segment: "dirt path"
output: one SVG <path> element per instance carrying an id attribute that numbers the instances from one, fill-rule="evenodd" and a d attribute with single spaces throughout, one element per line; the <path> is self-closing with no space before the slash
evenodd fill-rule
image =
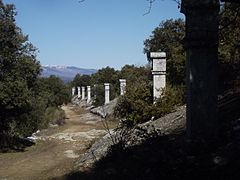
<path id="1" fill-rule="evenodd" d="M 66 125 L 59 127 L 51 128 L 44 130 L 37 134 L 37 141 L 36 145 L 29 148 L 27 148 L 25 152 L 0 154 L 0 180 L 23 179 L 47 179 L 55 177 L 60 177 L 74 170 L 74 164 L 91 145 L 95 140 L 102 136 L 106 134 L 101 118 L 97 116 L 93 115 L 88 112 L 84 110 L 77 110 L 70 106 L 64 106 L 63 108 L 65 111 L 67 116 Z M 115 123 L 110 124 L 110 128 L 115 126 Z"/>

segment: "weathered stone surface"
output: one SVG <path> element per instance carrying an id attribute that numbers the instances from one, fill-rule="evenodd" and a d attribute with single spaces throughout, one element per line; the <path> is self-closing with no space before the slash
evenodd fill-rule
<path id="1" fill-rule="evenodd" d="M 165 116 L 159 119 L 141 124 L 137 126 L 132 129 L 126 129 L 121 128 L 112 130 L 106 135 L 93 144 L 91 148 L 82 156 L 77 165 L 80 169 L 89 167 L 95 162 L 101 158 L 107 155 L 109 149 L 113 144 L 122 143 L 126 147 L 135 145 L 139 144 L 143 142 L 148 138 L 154 136 L 159 136 L 165 134 L 170 134 L 181 131 L 185 130 L 186 118 L 186 107 L 181 105 L 176 111 Z"/>
<path id="2" fill-rule="evenodd" d="M 155 100 L 161 97 L 164 87 L 165 89 L 166 83 L 166 53 L 164 52 L 152 52 L 151 54 L 150 52 L 150 57 L 152 60 L 152 66 L 153 84 L 153 97 L 154 97 L 153 101 L 155 102 Z"/>
<path id="3" fill-rule="evenodd" d="M 104 83 L 105 91 L 105 104 L 108 104 L 110 101 L 110 84 L 108 83 Z"/>
<path id="4" fill-rule="evenodd" d="M 126 92 L 126 79 L 119 79 L 120 83 L 120 95 L 124 95 Z"/>
<path id="5" fill-rule="evenodd" d="M 72 96 L 76 95 L 75 94 L 75 87 L 72 87 Z"/>
<path id="6" fill-rule="evenodd" d="M 109 102 L 109 103 L 102 106 L 91 109 L 91 111 L 89 112 L 102 116 L 100 117 L 105 117 L 113 114 L 114 108 L 116 106 L 117 102 L 117 98 L 113 100 Z"/>

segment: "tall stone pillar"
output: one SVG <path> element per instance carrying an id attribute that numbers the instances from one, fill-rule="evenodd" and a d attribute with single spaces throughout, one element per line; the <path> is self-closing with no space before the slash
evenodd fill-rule
<path id="1" fill-rule="evenodd" d="M 120 95 L 124 95 L 126 92 L 126 79 L 119 79 L 120 83 Z"/>
<path id="2" fill-rule="evenodd" d="M 91 86 L 87 86 L 87 102 L 88 104 L 91 100 Z"/>
<path id="3" fill-rule="evenodd" d="M 81 87 L 82 89 L 82 100 L 85 99 L 85 87 Z"/>
<path id="4" fill-rule="evenodd" d="M 187 134 L 190 139 L 203 139 L 207 141 L 211 141 L 217 137 L 219 125 L 217 117 L 217 84 L 218 54 L 218 30 L 219 24 L 218 20 L 219 10 L 219 0 L 182 0 L 181 12 L 185 14 L 186 18 L 186 29 L 185 46 L 187 58 L 186 66 L 187 74 Z"/>
<path id="5" fill-rule="evenodd" d="M 110 84 L 108 83 L 104 83 L 105 89 L 105 104 L 108 104 L 110 101 Z"/>
<path id="6" fill-rule="evenodd" d="M 77 87 L 78 93 L 78 98 L 82 97 L 81 96 L 81 88 L 79 87 Z"/>
<path id="7" fill-rule="evenodd" d="M 75 94 L 75 87 L 72 87 L 72 96 L 76 95 Z"/>
<path id="8" fill-rule="evenodd" d="M 150 52 L 150 57 L 152 60 L 152 66 L 153 84 L 153 102 L 157 101 L 155 100 L 159 98 L 160 98 L 163 92 L 163 90 L 166 86 L 166 53 L 164 52 Z"/>

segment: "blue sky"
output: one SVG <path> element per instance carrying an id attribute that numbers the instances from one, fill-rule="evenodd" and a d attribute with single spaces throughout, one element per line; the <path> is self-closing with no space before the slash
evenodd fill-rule
<path id="1" fill-rule="evenodd" d="M 143 65 L 147 63 L 146 57 L 143 53 L 143 41 L 150 36 L 153 29 L 158 26 L 161 21 L 172 18 L 184 17 L 179 11 L 177 4 L 171 0 L 157 0 L 152 7 L 150 14 L 143 16 L 144 13 L 148 11 L 149 3 L 145 0 L 86 0 L 80 4 L 77 0 L 3 0 L 4 3 L 11 3 L 15 4 L 18 14 L 16 18 L 18 26 L 23 29 L 24 34 L 29 34 L 29 40 L 39 49 L 38 58 L 42 65 L 71 65 L 83 68 L 90 68 L 99 69 L 108 66 L 118 69 L 127 64 Z"/>

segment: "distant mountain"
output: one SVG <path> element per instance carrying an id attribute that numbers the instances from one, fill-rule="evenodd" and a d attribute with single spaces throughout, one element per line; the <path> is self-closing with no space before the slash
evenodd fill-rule
<path id="1" fill-rule="evenodd" d="M 67 82 L 73 80 L 76 74 L 86 75 L 90 75 L 95 73 L 98 71 L 95 69 L 88 69 L 80 68 L 72 66 L 66 66 L 48 65 L 43 65 L 42 68 L 43 72 L 42 70 L 41 76 L 45 77 L 49 77 L 50 75 L 54 75 L 60 78 L 64 81 Z"/>

